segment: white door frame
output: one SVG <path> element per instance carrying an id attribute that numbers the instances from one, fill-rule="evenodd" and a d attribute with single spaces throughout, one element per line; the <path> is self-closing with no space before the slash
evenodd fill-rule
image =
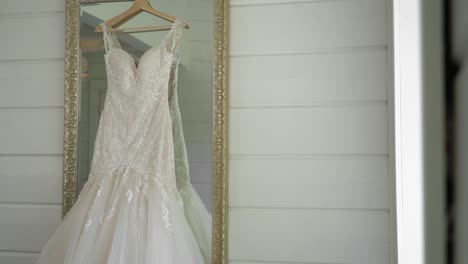
<path id="1" fill-rule="evenodd" d="M 390 82 L 394 90 L 388 105 L 394 108 L 390 116 L 393 114 L 393 134 L 390 140 L 394 148 L 393 154 L 396 196 L 397 254 L 398 264 L 415 264 L 444 263 L 444 189 L 443 118 L 442 45 L 442 0 L 392 0 L 392 29 L 393 47 L 389 51 L 393 58 L 391 64 L 394 78 Z"/>
<path id="2" fill-rule="evenodd" d="M 398 264 L 425 264 L 424 259 L 424 208 L 423 199 L 424 195 L 423 168 L 423 140 L 422 69 L 421 38 L 421 5 L 419 1 L 411 0 L 393 0 L 393 13 L 394 95 L 394 130 L 396 203 Z"/>

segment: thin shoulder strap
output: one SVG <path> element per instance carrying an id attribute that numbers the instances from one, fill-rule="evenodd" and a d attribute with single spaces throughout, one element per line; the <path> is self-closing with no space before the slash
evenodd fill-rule
<path id="1" fill-rule="evenodd" d="M 100 24 L 102 26 L 104 45 L 106 53 L 109 49 L 110 49 L 114 47 L 120 47 L 120 45 L 113 35 L 108 31 L 107 25 L 104 22 Z"/>
<path id="2" fill-rule="evenodd" d="M 173 53 L 173 54 L 178 52 L 178 49 L 183 30 L 183 21 L 176 19 L 172 26 L 171 31 L 169 34 L 168 39 L 167 48 L 169 52 Z"/>
<path id="3" fill-rule="evenodd" d="M 106 26 L 105 22 L 104 22 L 100 24 L 102 27 L 103 36 L 104 46 L 106 52 L 108 51 L 110 47 L 109 46 L 109 39 L 107 30 L 107 26 Z"/>

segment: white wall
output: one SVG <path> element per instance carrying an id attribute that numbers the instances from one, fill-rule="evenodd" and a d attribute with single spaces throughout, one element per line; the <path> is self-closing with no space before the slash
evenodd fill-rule
<path id="1" fill-rule="evenodd" d="M 273 263 L 391 263 L 392 205 L 388 195 L 392 192 L 389 164 L 387 93 L 387 5 L 385 0 L 231 0 L 231 49 L 230 200 L 229 239 L 231 264 Z M 32 264 L 34 258 L 60 220 L 61 208 L 63 109 L 64 0 L 29 1 L 23 0 L 2 0 L 0 7 L 0 87 L 0 263 L 11 264 Z"/>
<path id="2" fill-rule="evenodd" d="M 64 53 L 64 0 L 27 1 L 23 0 L 2 0 L 0 6 L 0 99 L 0 264 L 26 264 L 33 263 L 36 256 L 61 219 L 63 127 Z"/>
<path id="3" fill-rule="evenodd" d="M 231 0 L 230 57 L 230 105 L 229 258 L 231 264 L 284 263 L 360 263 L 379 264 L 396 263 L 393 248 L 394 242 L 393 178 L 389 169 L 389 129 L 388 94 L 393 91 L 387 87 L 388 68 L 388 8 L 386 0 L 356 0 L 352 1 L 314 0 Z"/>
<path id="4" fill-rule="evenodd" d="M 394 69 L 395 145 L 396 192 L 398 237 L 398 263 L 427 264 L 442 264 L 446 262 L 446 246 L 445 233 L 446 229 L 445 202 L 444 116 L 443 47 L 443 8 L 442 0 L 413 1 L 395 0 L 393 4 L 394 46 L 392 50 L 394 59 Z"/>

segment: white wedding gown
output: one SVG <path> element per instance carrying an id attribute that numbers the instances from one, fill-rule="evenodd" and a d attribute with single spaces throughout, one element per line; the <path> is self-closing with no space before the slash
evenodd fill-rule
<path id="1" fill-rule="evenodd" d="M 210 263 L 211 251 L 211 217 L 189 181 L 188 164 L 177 99 L 176 83 L 177 49 L 182 31 L 182 22 L 177 19 L 159 47 L 151 48 L 144 53 L 138 63 L 130 54 L 120 48 L 117 39 L 104 30 L 106 52 L 105 56 L 108 85 L 104 108 L 100 120 L 89 177 L 75 204 L 43 249 L 37 264 L 193 264 Z M 169 86 L 175 90 L 169 102 Z"/>

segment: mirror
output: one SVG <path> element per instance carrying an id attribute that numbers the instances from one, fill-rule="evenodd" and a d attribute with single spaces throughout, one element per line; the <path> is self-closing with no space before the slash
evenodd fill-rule
<path id="1" fill-rule="evenodd" d="M 189 202 L 193 206 L 195 197 L 201 198 L 199 211 L 203 207 L 210 219 L 204 220 L 212 233 L 203 238 L 210 242 L 209 249 L 202 250 L 202 254 L 209 252 L 211 256 L 204 256 L 206 263 L 227 263 L 227 256 L 225 247 L 227 210 L 226 187 L 226 163 L 227 69 L 227 0 L 148 0 L 152 7 L 186 22 L 191 29 L 181 29 L 182 35 L 177 46 L 177 66 L 170 67 L 167 104 L 170 112 L 171 135 L 172 143 L 167 145 L 173 148 L 175 178 L 179 179 L 183 174 L 189 179 L 195 193 L 193 197 L 187 198 L 178 181 L 177 187 L 188 215 L 187 209 Z M 170 26 L 171 30 L 134 33 L 125 33 L 107 30 L 107 39 L 104 32 L 96 32 L 95 27 L 129 9 L 133 1 L 117 0 L 67 0 L 65 116 L 64 171 L 64 215 L 66 215 L 82 192 L 86 194 L 86 186 L 93 174 L 93 160 L 100 160 L 101 153 L 96 154 L 104 143 L 103 138 L 112 138 L 113 134 L 99 136 L 98 131 L 103 131 L 102 122 L 109 118 L 105 112 L 110 109 L 109 89 L 116 87 L 109 84 L 109 71 L 115 69 L 116 65 L 109 66 L 109 57 L 119 58 L 117 63 L 125 64 L 131 59 L 135 73 L 161 70 L 164 66 L 157 67 L 165 55 L 161 50 L 168 39 L 173 39 L 176 26 L 156 16 L 143 12 L 130 20 L 120 27 Z M 104 48 L 107 42 L 118 46 L 119 54 L 110 56 L 113 47 Z M 145 78 L 136 75 L 131 75 L 138 82 L 146 82 Z M 130 93 L 121 96 L 123 100 L 138 95 Z M 124 131 L 132 131 L 133 125 L 123 127 Z M 127 107 L 126 113 L 137 110 Z M 120 77 L 113 76 L 116 81 L 121 83 Z M 146 56 L 152 53 L 160 53 L 155 56 Z M 128 116 L 138 119 L 137 114 Z M 134 129 L 134 134 L 139 134 L 138 130 Z M 157 60 L 153 66 L 151 60 Z M 125 71 L 122 76 L 127 77 Z"/>
<path id="2" fill-rule="evenodd" d="M 158 9 L 186 20 L 191 29 L 183 31 L 179 49 L 178 82 L 177 87 L 179 106 L 182 119 L 183 132 L 187 149 L 191 182 L 207 207 L 211 212 L 212 156 L 212 92 L 213 82 L 212 78 L 213 52 L 213 0 L 191 1 L 184 0 L 174 1 L 151 0 L 151 5 Z M 89 174 L 100 115 L 103 109 L 107 91 L 106 70 L 104 59 L 103 33 L 95 31 L 96 26 L 108 19 L 127 10 L 132 3 L 126 2 L 113 2 L 111 3 L 99 3 L 81 4 L 80 27 L 80 67 L 81 73 L 79 91 L 78 150 L 78 193 L 80 192 Z M 169 31 L 117 34 L 116 36 L 122 48 L 138 60 L 148 49 L 158 46 Z M 169 23 L 162 19 L 146 13 L 141 13 L 121 27 L 139 27 L 151 25 L 166 25 Z"/>

